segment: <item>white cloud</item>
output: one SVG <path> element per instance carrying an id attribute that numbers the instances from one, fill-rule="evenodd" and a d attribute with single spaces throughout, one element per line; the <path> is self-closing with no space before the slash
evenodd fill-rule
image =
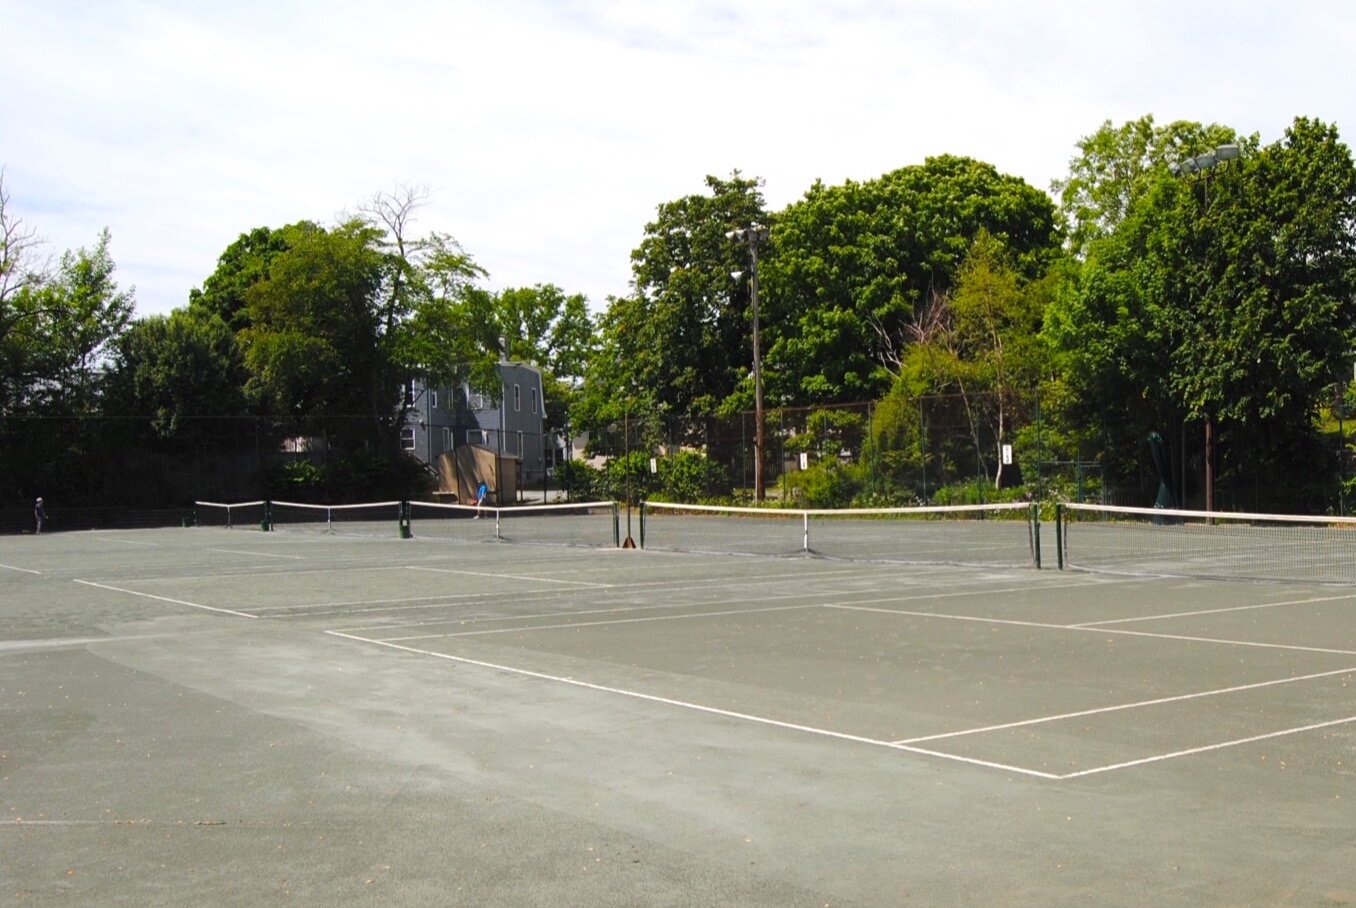
<path id="1" fill-rule="evenodd" d="M 629 255 L 659 203 L 702 189 L 706 174 L 761 176 L 773 208 L 797 199 L 816 180 L 868 179 L 940 152 L 975 156 L 1044 189 L 1065 172 L 1078 140 L 1102 123 L 1141 116 L 1219 121 L 1273 140 L 1297 114 L 1350 125 L 1354 110 L 1343 67 L 1356 19 L 1344 4 L 1297 0 L 1283 7 L 1247 0 L 1196 10 L 1164 2 L 869 2 L 865 0 L 670 0 L 664 3 L 605 0 L 399 0 L 381 5 L 353 0 L 31 2 L 0 0 L 5 30 L 7 91 L 0 93 L 0 159 L 14 206 L 49 238 L 54 251 L 93 243 L 101 226 L 110 227 L 121 281 L 137 285 L 140 312 L 162 312 L 183 304 L 239 232 L 306 219 L 325 221 L 398 183 L 427 184 L 434 193 L 417 226 L 453 233 L 502 287 L 552 281 L 595 302 L 628 291 Z"/>

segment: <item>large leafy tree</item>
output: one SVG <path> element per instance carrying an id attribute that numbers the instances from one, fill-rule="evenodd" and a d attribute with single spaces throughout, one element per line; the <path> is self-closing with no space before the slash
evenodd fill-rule
<path id="1" fill-rule="evenodd" d="M 910 328 L 926 305 L 953 288 L 958 267 L 981 229 L 1005 244 L 1017 275 L 1028 281 L 1041 275 L 1060 254 L 1060 233 L 1051 199 L 1018 178 L 1000 174 L 993 166 L 964 157 L 940 156 L 869 181 L 832 186 L 816 183 L 805 196 L 777 216 L 772 233 L 772 252 L 763 271 L 768 331 L 774 339 L 769 357 L 774 394 L 794 401 L 835 402 L 877 398 L 888 390 L 910 344 Z"/>
<path id="2" fill-rule="evenodd" d="M 1316 411 L 1356 340 L 1356 166 L 1333 126 L 1300 117 L 1277 142 L 1262 147 L 1254 138 L 1240 141 L 1241 157 L 1193 176 L 1179 178 L 1161 164 L 1105 235 L 1091 240 L 1081 278 L 1052 306 L 1047 327 L 1083 405 L 1076 417 L 1094 423 L 1106 434 L 1108 461 L 1123 474 L 1131 471 L 1147 432 L 1189 422 L 1219 429 L 1222 479 L 1270 472 L 1273 481 L 1313 470 Z M 1233 137 L 1223 128 L 1196 128 L 1202 138 Z M 1190 443 L 1199 464 L 1204 441 Z M 1181 149 L 1188 154 L 1207 150 L 1199 146 Z"/>
<path id="3" fill-rule="evenodd" d="M 328 231 L 317 229 L 299 235 L 289 249 L 272 258 L 265 278 L 249 286 L 246 295 L 249 326 L 239 333 L 249 375 L 246 392 L 270 413 L 302 418 L 298 428 L 318 428 L 308 420 L 324 420 L 324 430 L 347 444 L 380 448 L 398 401 L 399 379 L 382 359 L 378 345 L 380 320 L 374 301 L 382 282 L 384 259 L 376 244 L 377 230 L 364 222 L 355 219 Z"/>
<path id="4" fill-rule="evenodd" d="M 576 424 L 595 427 L 622 419 L 627 410 L 661 418 L 678 437 L 697 432 L 704 418 L 752 400 L 747 379 L 752 362 L 748 282 L 731 275 L 748 271 L 747 250 L 727 237 L 731 230 L 767 220 L 759 181 L 735 173 L 728 179 L 706 177 L 707 194 L 694 194 L 660 205 L 639 246 L 632 252 L 633 294 L 611 300 L 599 323 L 599 345 L 588 366 L 588 389 L 576 407 Z"/>
<path id="5" fill-rule="evenodd" d="M 1072 159 L 1068 176 L 1053 183 L 1053 189 L 1060 201 L 1060 209 L 1068 224 L 1068 247 L 1075 257 L 1082 259 L 1087 255 L 1090 244 L 1113 233 L 1130 214 L 1133 206 L 1160 181 L 1165 166 L 1193 155 L 1202 150 L 1236 140 L 1233 130 L 1216 124 L 1204 125 L 1189 121 L 1175 121 L 1164 126 L 1157 126 L 1151 114 L 1116 126 L 1106 120 L 1097 131 L 1078 141 L 1079 155 Z"/>
<path id="6" fill-rule="evenodd" d="M 236 433 L 238 420 L 247 415 L 244 388 L 246 377 L 243 358 L 234 334 L 219 317 L 181 308 L 167 315 L 153 315 L 135 321 L 113 344 L 113 365 L 108 377 L 107 408 L 122 416 L 144 417 L 154 439 L 173 442 L 186 449 L 202 448 L 231 439 Z"/>

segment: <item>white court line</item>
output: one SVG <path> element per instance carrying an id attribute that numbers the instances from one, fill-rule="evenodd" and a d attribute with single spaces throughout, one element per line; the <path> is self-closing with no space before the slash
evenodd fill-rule
<path id="1" fill-rule="evenodd" d="M 442 618 L 430 621 L 416 621 L 357 626 L 337 629 L 345 632 L 390 631 L 402 628 L 417 628 L 469 622 L 483 623 L 529 621 L 544 618 L 574 617 L 587 615 L 672 610 L 715 604 L 699 600 L 678 602 L 667 601 L 662 604 L 630 604 L 565 612 L 533 613 L 522 615 L 511 615 L 482 613 Z M 738 599 L 722 597 L 719 604 L 726 605 L 771 602 L 787 602 L 789 597 L 781 595 Z M 556 593 L 543 593 L 535 596 L 515 598 L 515 604 L 558 600 Z M 820 607 L 821 603 L 816 602 L 802 605 L 786 605 L 785 608 L 801 608 Z M 739 609 L 728 612 L 732 614 L 750 613 L 766 609 Z M 356 613 L 363 610 L 347 610 L 330 614 L 342 616 Z M 819 597 L 820 591 L 805 594 Z M 445 635 L 426 635 L 432 637 Z M 413 637 L 400 639 L 418 639 Z"/>
<path id="2" fill-rule="evenodd" d="M 96 534 L 93 538 L 101 542 L 115 543 L 127 545 L 149 547 L 160 547 L 160 543 L 128 540 L 110 537 Z"/>
<path id="3" fill-rule="evenodd" d="M 1356 593 L 1336 596 L 1319 597 L 1270 603 L 1266 603 L 1173 613 L 1168 613 L 1126 618 L 1112 619 L 1094 622 L 1082 622 L 1066 626 L 1073 628 L 1094 628 L 1117 624 L 1165 619 L 1179 618 L 1253 610 L 1345 600 L 1356 598 Z"/>
<path id="4" fill-rule="evenodd" d="M 1061 776 L 1035 770 L 941 752 L 768 718 L 640 692 L 478 660 L 358 636 L 335 631 L 325 631 L 330 635 L 358 642 L 380 646 L 417 655 L 426 656 L 581 688 L 753 723 L 926 756 L 1050 780 L 1059 780 Z"/>
<path id="5" fill-rule="evenodd" d="M 1004 730 L 1132 709 L 1179 702 L 1335 676 L 1356 672 L 1356 667 L 1249 684 L 1116 705 L 977 728 L 899 740 L 893 743 L 907 744 L 924 742 Z"/>
<path id="6" fill-rule="evenodd" d="M 444 574 L 525 581 L 542 583 L 563 584 L 596 588 L 611 588 L 613 584 L 583 581 L 564 580 L 548 577 L 537 577 L 520 575 L 470 571 L 458 569 L 440 568 L 421 566 L 406 566 L 407 570 Z"/>
<path id="7" fill-rule="evenodd" d="M 1356 722 L 1356 716 L 1299 727 L 1172 752 L 1120 763 L 1102 766 L 1056 776 L 1057 780 L 1061 781 L 1140 766 L 1144 765 L 1272 739 L 1299 734 Z"/>
<path id="8" fill-rule="evenodd" d="M 0 564 L 0 568 L 13 571 L 37 575 L 42 575 L 42 571 L 33 570 L 5 564 Z"/>
<path id="9" fill-rule="evenodd" d="M 214 607 L 151 594 L 78 579 L 74 579 L 75 583 L 110 591 L 136 596 L 158 601 L 209 611 L 254 619 L 260 616 L 229 609 Z"/>
<path id="10" fill-rule="evenodd" d="M 756 609 L 741 609 L 696 613 L 673 614 L 588 621 L 578 621 L 553 624 L 479 629 L 437 634 L 384 638 L 384 642 L 406 642 L 416 640 L 475 636 L 544 630 L 569 629 L 635 623 L 640 623 L 738 615 L 748 615 L 771 612 L 820 608 L 818 603 L 811 604 L 774 606 Z"/>
<path id="11" fill-rule="evenodd" d="M 240 550 L 234 550 L 214 548 L 208 548 L 204 551 L 232 554 L 238 554 L 256 557 L 260 557 L 296 560 L 302 560 L 303 556 L 263 552 L 259 552 Z"/>
<path id="12" fill-rule="evenodd" d="M 1112 634 L 1189 642 L 1194 642 L 1256 648 L 1352 656 L 1356 656 L 1354 650 L 1259 642 L 1146 632 L 1104 627 L 1088 628 L 1073 626 L 1066 629 L 1086 632 Z"/>
<path id="13" fill-rule="evenodd" d="M 338 616 L 388 612 L 404 612 L 439 608 L 470 600 L 487 602 L 509 597 L 516 603 L 557 600 L 560 591 L 546 591 L 525 595 L 518 591 L 500 590 L 444 594 L 445 595 L 340 601 L 282 606 L 261 607 L 260 612 L 307 612 L 307 617 Z M 607 586 L 610 591 L 620 594 L 659 586 L 667 590 L 674 596 L 720 584 L 731 585 L 737 581 L 723 577 L 696 580 L 683 587 L 673 587 L 673 581 L 651 581 Z M 774 578 L 793 583 L 802 583 L 806 577 L 781 574 Z M 761 601 L 785 599 L 785 594 L 738 601 Z M 412 623 L 380 625 L 382 629 L 403 626 L 420 626 Z M 333 612 L 310 611 L 333 607 Z M 750 578 L 756 580 L 775 579 L 770 577 Z M 698 602 L 679 603 L 679 605 L 702 604 Z M 366 608 L 349 608 L 349 606 L 373 606 Z M 817 592 L 813 595 L 832 595 Z M 361 630 L 365 628 L 357 627 L 350 630 Z M 277 572 L 284 575 L 294 572 Z M 422 603 L 417 605 L 409 605 L 405 603 Z"/>
<path id="14" fill-rule="evenodd" d="M 857 605 L 846 605 L 824 603 L 825 608 L 863 611 L 891 615 L 1036 628 L 1085 633 L 1097 633 L 1189 642 L 1338 655 L 1356 656 L 1356 651 L 1352 650 L 1215 638 L 1129 630 L 1101 626 L 1069 625 L 993 618 L 984 616 L 960 615 L 885 608 L 869 608 Z"/>

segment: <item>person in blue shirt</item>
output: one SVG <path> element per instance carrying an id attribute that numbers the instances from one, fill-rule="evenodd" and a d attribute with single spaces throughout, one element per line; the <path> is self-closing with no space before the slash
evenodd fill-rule
<path id="1" fill-rule="evenodd" d="M 36 534 L 40 534 L 44 531 L 47 521 L 47 515 L 45 509 L 44 502 L 42 497 L 36 497 L 34 512 L 36 525 Z"/>
<path id="2" fill-rule="evenodd" d="M 475 519 L 480 519 L 481 515 L 481 509 L 488 495 L 488 485 L 484 482 L 480 482 L 477 492 L 476 505 L 477 510 Z"/>

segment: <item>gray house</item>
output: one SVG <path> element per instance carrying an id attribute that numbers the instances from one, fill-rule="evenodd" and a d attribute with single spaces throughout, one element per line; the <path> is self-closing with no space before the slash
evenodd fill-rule
<path id="1" fill-rule="evenodd" d="M 495 503 L 516 500 L 521 489 L 540 486 L 554 457 L 554 441 L 546 435 L 543 388 L 540 370 L 528 363 L 503 361 L 497 364 L 501 384 L 499 404 L 493 394 L 464 385 L 453 388 L 430 388 L 414 380 L 404 388 L 408 410 L 401 432 L 401 447 L 440 474 L 441 493 L 465 501 L 480 480 L 488 482 Z M 472 476 L 476 463 L 484 464 L 493 476 Z"/>

